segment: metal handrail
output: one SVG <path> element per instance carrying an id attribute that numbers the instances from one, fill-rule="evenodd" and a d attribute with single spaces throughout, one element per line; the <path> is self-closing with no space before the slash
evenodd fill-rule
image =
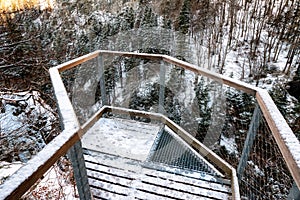
<path id="1" fill-rule="evenodd" d="M 50 69 L 50 74 L 58 104 L 61 120 L 63 127 L 63 131 L 31 160 L 27 164 L 21 168 L 0 186 L 0 199 L 15 199 L 21 197 L 59 158 L 67 153 L 68 149 L 74 145 L 86 131 L 88 126 L 80 127 L 79 123 L 59 73 L 72 68 L 96 57 L 103 54 L 129 57 L 135 57 L 159 60 L 167 62 L 210 78 L 214 80 L 251 94 L 255 96 L 275 140 L 285 160 L 289 170 L 298 188 L 300 188 L 300 144 L 293 132 L 284 119 L 267 91 L 243 82 L 203 69 L 199 68 L 195 65 L 185 62 L 169 56 L 157 54 L 152 54 L 125 52 L 99 50 L 94 52 L 67 62 Z M 232 182 L 237 185 L 232 188 L 234 193 L 239 193 L 236 190 L 238 187 L 235 169 L 232 169 Z M 102 107 L 99 112 L 104 112 L 107 107 Z M 90 120 L 97 120 L 97 117 L 94 117 Z"/>

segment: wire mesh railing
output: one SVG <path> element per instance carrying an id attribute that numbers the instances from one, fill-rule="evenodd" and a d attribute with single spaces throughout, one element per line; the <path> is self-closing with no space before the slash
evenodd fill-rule
<path id="1" fill-rule="evenodd" d="M 258 126 L 255 137 L 253 138 L 253 142 L 249 156 L 244 167 L 243 173 L 240 174 L 240 190 L 244 197 L 251 199 L 289 199 L 290 192 L 294 181 L 289 171 L 285 161 L 280 151 L 264 118 L 262 117 L 258 122 Z"/>
<path id="2" fill-rule="evenodd" d="M 93 112 L 105 104 L 132 109 L 162 113 L 179 125 L 220 156 L 238 170 L 241 187 L 241 196 L 250 199 L 262 199 L 271 197 L 275 199 L 287 198 L 292 187 L 293 179 L 268 126 L 263 116 L 257 119 L 253 125 L 254 112 L 262 116 L 256 100 L 255 92 L 251 94 L 247 93 L 228 85 L 221 77 L 211 79 L 175 64 L 155 59 L 151 60 L 142 56 L 117 54 L 104 52 L 77 71 L 78 77 L 82 84 L 77 86 L 75 77 L 72 88 L 84 88 L 85 95 L 92 96 L 92 102 L 88 108 L 82 109 L 79 104 L 71 87 L 68 91 L 78 116 L 85 116 L 79 112 Z M 66 76 L 67 71 L 63 71 L 63 76 L 70 85 L 70 77 Z M 250 145 L 249 149 L 244 150 L 246 145 Z M 273 165 L 280 161 L 280 165 Z M 81 79 L 85 76 L 90 78 Z M 257 106 L 258 112 L 254 111 Z"/>
<path id="3" fill-rule="evenodd" d="M 89 86 L 94 89 L 96 107 L 101 105 L 100 101 L 105 102 L 110 105 L 132 109 L 163 113 L 236 168 L 238 168 L 241 158 L 245 160 L 245 155 L 243 155 L 244 145 L 250 145 L 246 135 L 253 134 L 249 132 L 252 117 L 257 103 L 254 95 L 245 93 L 230 86 L 226 86 L 221 79 L 216 81 L 191 71 L 166 62 L 141 58 L 111 55 L 100 55 L 103 66 L 103 75 L 104 84 L 101 91 L 101 77 L 99 77 L 94 86 Z M 254 137 L 243 167 L 243 174 L 240 174 L 241 190 L 241 195 L 249 199 L 270 197 L 271 196 L 276 199 L 281 198 L 286 198 L 288 195 L 293 183 L 293 179 L 287 167 L 284 162 L 273 169 L 272 166 L 279 161 L 284 161 L 279 149 L 263 117 L 255 123 L 259 123 L 259 127 L 257 131 L 257 137 Z M 105 89 L 105 99 L 101 94 Z M 86 79 L 86 84 L 90 83 L 90 79 Z"/>
<path id="4" fill-rule="evenodd" d="M 20 199 L 27 200 L 33 200 L 40 199 L 38 200 L 55 199 L 64 199 L 68 200 L 79 199 L 79 197 L 74 176 L 72 164 L 67 156 L 62 156 L 56 163 L 33 185 L 31 187 Z"/>
<path id="5" fill-rule="evenodd" d="M 185 62 L 163 55 L 102 51 L 98 51 L 63 64 L 52 70 L 51 75 L 62 119 L 63 131 L 59 145 L 54 144 L 59 138 L 49 145 L 48 150 L 52 144 L 55 150 L 51 150 L 51 155 L 43 159 L 45 163 L 39 163 L 45 171 L 61 156 L 69 150 L 80 138 L 86 130 L 78 127 L 88 122 L 93 115 L 106 105 L 163 114 L 192 135 L 236 169 L 238 174 L 240 187 L 241 198 L 248 199 L 263 199 L 267 198 L 276 199 L 290 198 L 293 191 L 299 187 L 300 165 L 297 159 L 299 142 L 288 127 L 276 108 L 273 102 L 264 91 L 241 82 L 204 70 Z M 150 122 L 152 118 L 139 117 L 130 115 L 131 119 Z M 66 103 L 70 100 L 72 104 Z"/>

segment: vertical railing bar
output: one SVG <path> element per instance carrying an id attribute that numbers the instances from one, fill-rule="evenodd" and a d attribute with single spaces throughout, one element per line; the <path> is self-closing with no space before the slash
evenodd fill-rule
<path id="1" fill-rule="evenodd" d="M 294 181 L 292 188 L 290 190 L 289 194 L 287 198 L 288 199 L 292 200 L 295 199 L 295 200 L 300 199 L 300 190 L 297 186 L 296 182 Z"/>
<path id="2" fill-rule="evenodd" d="M 164 109 L 165 111 L 164 107 L 165 91 L 165 82 L 166 66 L 165 68 L 164 63 L 162 60 L 160 63 L 160 82 L 159 99 L 159 113 L 165 114 L 164 113 Z"/>
<path id="3" fill-rule="evenodd" d="M 81 200 L 91 200 L 92 198 L 89 184 L 88 180 L 87 171 L 85 164 L 85 161 L 83 155 L 81 140 L 79 140 L 69 149 L 68 154 L 71 160 L 73 168 L 74 175 L 76 182 L 78 193 Z"/>
<path id="4" fill-rule="evenodd" d="M 104 55 L 100 54 L 99 55 L 97 58 L 97 64 L 99 68 L 100 78 L 100 87 L 101 95 L 102 105 L 105 106 L 103 105 L 108 105 L 106 93 L 105 82 L 104 67 L 103 56 Z"/>
<path id="5" fill-rule="evenodd" d="M 233 167 L 232 169 L 231 184 L 232 192 L 232 196 L 233 200 L 238 200 L 242 199 L 240 197 L 240 192 L 238 180 L 237 174 L 235 169 Z"/>
<path id="6" fill-rule="evenodd" d="M 237 173 L 239 181 L 240 181 L 246 165 L 246 163 L 248 159 L 251 148 L 252 150 L 253 143 L 255 139 L 260 123 L 261 119 L 261 115 L 260 111 L 259 106 L 260 105 L 256 104 L 250 125 L 245 142 L 241 158 L 239 164 L 237 168 Z"/>
<path id="7" fill-rule="evenodd" d="M 62 130 L 71 129 L 68 127 L 80 127 L 76 114 L 68 96 L 60 75 L 57 69 L 53 68 L 50 71 L 53 87 L 54 85 L 56 99 L 57 101 L 60 118 L 59 117 Z M 86 200 L 91 200 L 91 195 L 90 190 L 88 182 L 88 178 L 86 173 L 85 162 L 83 158 L 83 154 L 80 139 L 68 150 L 68 155 L 70 158 L 72 165 L 78 192 L 81 199 Z M 77 134 L 81 135 L 81 129 L 80 128 Z"/>

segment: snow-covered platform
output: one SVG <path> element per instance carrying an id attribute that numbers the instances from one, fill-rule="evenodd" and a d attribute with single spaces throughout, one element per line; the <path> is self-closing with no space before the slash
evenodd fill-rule
<path id="1" fill-rule="evenodd" d="M 82 145 L 84 149 L 84 156 L 91 192 L 95 199 L 198 199 L 231 199 L 231 181 L 223 178 L 221 173 L 196 152 L 169 128 L 162 124 L 153 124 L 116 118 L 102 118 L 82 137 Z"/>
<path id="2" fill-rule="evenodd" d="M 0 186 L 0 199 L 21 199 L 22 195 L 31 190 L 45 174 L 60 158 L 68 153 L 71 159 L 79 196 L 83 199 L 91 199 L 90 188 L 95 198 L 106 199 L 232 199 L 238 200 L 242 198 L 252 197 L 258 199 L 270 195 L 274 196 L 273 185 L 267 181 L 268 189 L 261 192 L 260 188 L 265 187 L 265 180 L 273 180 L 276 186 L 282 185 L 285 189 L 275 190 L 286 196 L 290 188 L 290 194 L 294 196 L 299 195 L 300 181 L 300 143 L 271 98 L 268 91 L 251 85 L 207 70 L 168 55 L 99 50 L 49 69 L 60 116 L 62 131 L 58 136 Z M 194 131 L 185 131 L 186 126 L 198 118 L 198 114 L 184 121 L 185 127 L 181 127 L 164 113 L 170 106 L 167 93 L 179 97 L 186 92 L 174 90 L 168 93 L 168 88 L 176 88 L 178 84 L 169 81 L 167 71 L 169 67 L 193 72 L 192 76 L 196 78 L 200 75 L 228 87 L 240 90 L 253 96 L 252 100 L 256 99 L 256 107 L 252 117 L 244 144 L 239 150 L 243 151 L 241 156 L 236 157 L 231 164 L 224 160 L 232 158 L 227 156 L 222 158 L 210 146 L 206 146 L 191 135 Z M 105 70 L 111 67 L 118 67 L 113 64 L 114 57 L 125 58 L 137 58 L 142 61 L 139 66 L 147 67 L 140 71 L 144 81 L 150 81 L 160 86 L 155 88 L 155 100 L 151 108 L 140 106 L 134 110 L 128 108 L 128 96 L 116 96 L 117 83 L 115 89 L 106 88 L 106 83 Z M 67 90 L 63 73 L 71 69 L 76 69 L 76 74 L 83 76 L 86 80 L 82 86 L 91 85 L 93 97 L 89 105 L 81 108 L 78 104 L 72 104 Z M 258 175 L 252 172 L 252 165 L 248 164 L 249 158 L 257 155 L 255 147 L 249 144 L 256 140 L 255 135 L 262 134 L 275 141 L 266 145 L 270 151 L 265 155 L 269 158 L 273 148 L 269 148 L 269 144 L 276 150 L 272 156 L 277 158 L 273 160 L 268 160 L 265 176 L 262 176 L 262 181 L 257 181 Z M 90 84 L 91 77 L 81 73 L 77 73 L 79 66 L 84 68 L 95 67 L 97 73 L 91 73 L 95 79 L 95 84 Z M 110 119 L 104 118 L 113 116 L 157 121 L 162 124 L 148 124 L 131 120 Z M 153 77 L 147 74 L 150 68 L 143 60 L 153 60 L 160 66 Z M 134 97 L 135 90 L 131 85 L 138 86 L 135 78 L 133 82 L 125 82 L 122 77 L 116 76 L 116 81 L 129 86 L 130 95 Z M 190 107 L 186 111 L 196 108 L 194 103 L 190 104 L 184 100 L 178 104 Z M 286 178 L 279 185 L 277 171 L 283 172 Z M 78 121 L 83 117 L 89 115 L 97 112 L 82 125 Z M 212 124 L 213 130 L 222 131 L 222 127 Z M 257 165 L 264 166 L 261 160 L 265 156 L 259 156 Z M 281 162 L 281 166 L 270 166 L 268 161 L 272 163 Z M 70 71 L 70 79 L 73 83 L 73 71 Z M 273 169 L 274 175 L 270 176 L 269 167 Z M 85 102 L 87 95 L 79 95 Z M 86 113 L 76 112 L 88 109 Z M 81 143 L 85 147 L 83 155 Z M 171 108 L 177 109 L 175 103 Z M 184 91 L 190 87 L 183 87 Z M 100 94 L 98 91 L 100 82 Z"/>
<path id="3" fill-rule="evenodd" d="M 156 136 L 160 129 L 161 125 L 156 124 L 152 124 L 117 118 L 112 119 L 106 118 L 102 118 L 94 124 L 82 138 L 82 146 L 85 148 L 97 151 L 129 158 L 138 160 L 142 161 L 146 160 Z"/>

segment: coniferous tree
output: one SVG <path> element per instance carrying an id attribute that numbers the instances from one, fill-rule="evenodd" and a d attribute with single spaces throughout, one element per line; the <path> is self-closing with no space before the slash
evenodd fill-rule
<path id="1" fill-rule="evenodd" d="M 188 33 L 190 25 L 191 19 L 191 0 L 184 0 L 184 2 L 179 15 L 178 20 L 179 21 L 178 24 L 179 27 L 178 28 L 181 32 L 185 34 Z"/>
<path id="2" fill-rule="evenodd" d="M 135 18 L 134 11 L 132 7 L 128 8 L 126 8 L 126 12 L 125 13 L 124 18 L 128 25 L 127 26 L 128 29 L 133 29 L 134 27 Z"/>
<path id="3" fill-rule="evenodd" d="M 287 100 L 287 93 L 284 87 L 279 84 L 277 84 L 269 91 L 270 95 L 272 98 L 274 102 L 283 116 L 286 116 L 288 112 L 287 107 L 289 103 Z"/>
<path id="4" fill-rule="evenodd" d="M 146 7 L 144 13 L 143 21 L 142 22 L 142 26 L 154 27 L 157 26 L 157 17 L 155 13 L 153 11 L 151 7 L 149 8 L 150 7 Z"/>
<path id="5" fill-rule="evenodd" d="M 203 77 L 202 76 L 198 84 L 195 89 L 196 97 L 198 101 L 199 115 L 198 124 L 198 128 L 196 138 L 201 142 L 203 142 L 209 127 L 211 119 L 211 114 L 212 110 L 210 106 L 209 105 L 210 101 L 209 90 L 209 86 L 204 84 L 206 83 L 205 82 Z"/>

